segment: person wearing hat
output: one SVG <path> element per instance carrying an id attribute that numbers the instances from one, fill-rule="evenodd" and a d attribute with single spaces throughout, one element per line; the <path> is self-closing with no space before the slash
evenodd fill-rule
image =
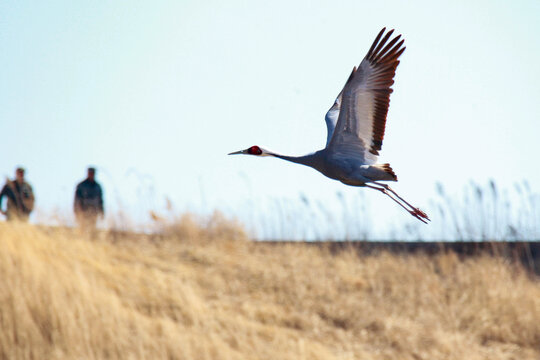
<path id="1" fill-rule="evenodd" d="M 75 191 L 74 210 L 77 221 L 83 230 L 93 230 L 95 229 L 98 216 L 103 217 L 104 212 L 102 188 L 98 182 L 96 182 L 95 177 L 96 169 L 90 166 L 87 170 L 87 178 L 78 184 Z"/>
<path id="2" fill-rule="evenodd" d="M 0 193 L 0 213 L 6 216 L 8 221 L 18 220 L 19 221 L 28 221 L 30 213 L 33 211 L 35 199 L 31 185 L 24 180 L 25 169 L 19 166 L 16 170 L 15 179 L 11 180 L 7 179 L 6 183 Z M 6 210 L 2 210 L 2 200 L 4 196 L 8 198 Z"/>

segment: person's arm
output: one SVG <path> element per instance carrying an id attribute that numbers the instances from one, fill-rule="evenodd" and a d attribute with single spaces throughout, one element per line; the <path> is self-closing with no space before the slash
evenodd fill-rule
<path id="1" fill-rule="evenodd" d="M 80 212 L 81 208 L 81 199 L 80 188 L 79 184 L 76 188 L 74 200 L 74 210 L 75 214 L 78 214 Z"/>
<path id="2" fill-rule="evenodd" d="M 104 215 L 104 207 L 103 194 L 101 186 L 98 187 L 99 191 L 99 209 L 102 216 Z"/>
<path id="3" fill-rule="evenodd" d="M 4 196 L 7 196 L 7 184 L 6 186 L 5 184 L 0 193 L 0 213 L 4 215 L 6 215 L 6 210 L 5 212 L 2 208 L 2 201 Z"/>
<path id="4" fill-rule="evenodd" d="M 30 213 L 33 211 L 35 202 L 35 198 L 32 186 L 30 184 L 26 183 L 26 184 L 28 191 L 28 197 L 25 198 L 23 202 L 27 212 Z"/>

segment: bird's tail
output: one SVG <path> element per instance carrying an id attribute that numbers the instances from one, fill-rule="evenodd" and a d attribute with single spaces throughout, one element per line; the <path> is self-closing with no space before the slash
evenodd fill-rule
<path id="1" fill-rule="evenodd" d="M 378 170 L 377 173 L 378 180 L 397 181 L 398 181 L 397 177 L 393 170 L 388 163 L 383 163 L 385 164 L 378 164 L 372 165 L 372 167 Z"/>

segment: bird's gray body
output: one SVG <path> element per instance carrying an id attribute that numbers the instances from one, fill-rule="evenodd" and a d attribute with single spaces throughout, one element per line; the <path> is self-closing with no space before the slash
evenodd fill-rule
<path id="1" fill-rule="evenodd" d="M 328 177 L 340 181 L 345 184 L 353 186 L 362 186 L 369 182 L 384 180 L 395 181 L 395 179 L 386 172 L 376 166 L 366 165 L 361 158 L 345 158 L 338 156 L 334 153 L 329 151 L 325 148 L 316 152 L 299 157 L 289 156 L 273 153 L 274 157 L 311 167 Z"/>

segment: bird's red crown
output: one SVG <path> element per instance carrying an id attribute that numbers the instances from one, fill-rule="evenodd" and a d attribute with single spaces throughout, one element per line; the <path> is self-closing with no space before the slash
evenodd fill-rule
<path id="1" fill-rule="evenodd" d="M 259 146 L 252 146 L 248 149 L 248 153 L 252 155 L 261 155 L 263 153 Z"/>

